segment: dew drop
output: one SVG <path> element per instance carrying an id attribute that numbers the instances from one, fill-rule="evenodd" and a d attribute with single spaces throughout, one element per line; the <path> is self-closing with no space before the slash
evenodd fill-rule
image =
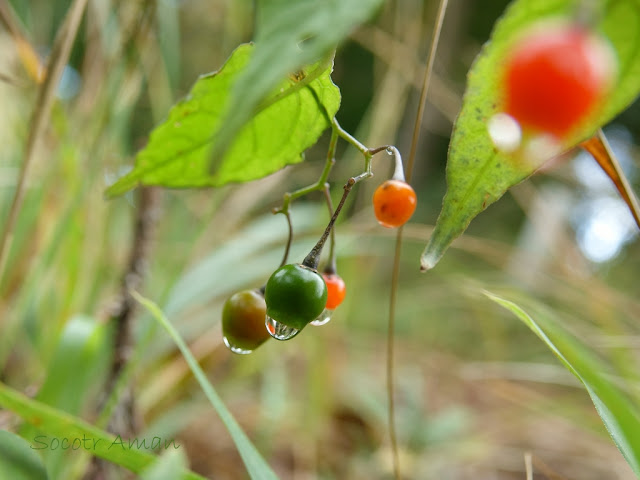
<path id="1" fill-rule="evenodd" d="M 499 113 L 490 117 L 488 124 L 488 133 L 497 149 L 503 152 L 508 153 L 513 152 L 519 148 L 522 140 L 522 132 L 519 124 L 514 118 L 507 114 L 503 113 Z"/>
<path id="2" fill-rule="evenodd" d="M 321 314 L 319 315 L 317 319 L 309 323 L 312 325 L 315 326 L 320 326 L 324 325 L 329 322 L 334 311 L 335 310 L 325 308 Z"/>
<path id="3" fill-rule="evenodd" d="M 233 345 L 226 336 L 223 336 L 223 341 L 224 343 L 233 353 L 240 354 L 244 355 L 252 353 L 253 350 L 240 348 L 240 347 Z"/>
<path id="4" fill-rule="evenodd" d="M 265 322 L 267 330 L 271 336 L 277 340 L 283 341 L 288 340 L 292 338 L 298 334 L 301 331 L 292 327 L 287 326 L 279 322 L 268 316 L 266 316 L 266 322 Z"/>

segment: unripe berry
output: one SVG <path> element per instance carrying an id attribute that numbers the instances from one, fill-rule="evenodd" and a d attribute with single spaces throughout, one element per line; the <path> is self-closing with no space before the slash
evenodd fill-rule
<path id="1" fill-rule="evenodd" d="M 222 327 L 224 343 L 235 353 L 246 354 L 254 350 L 270 337 L 265 327 L 266 309 L 265 299 L 259 290 L 244 290 L 234 294 L 224 303 L 222 315 Z"/>
<path id="2" fill-rule="evenodd" d="M 300 264 L 287 264 L 277 269 L 271 276 L 266 284 L 265 297 L 267 308 L 266 314 L 274 320 L 286 326 L 300 330 L 316 318 L 324 310 L 327 299 L 327 288 L 321 275 L 315 270 Z"/>

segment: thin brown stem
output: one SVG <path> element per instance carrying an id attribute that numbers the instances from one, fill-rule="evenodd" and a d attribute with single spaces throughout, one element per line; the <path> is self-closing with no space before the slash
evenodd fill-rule
<path id="1" fill-rule="evenodd" d="M 53 47 L 45 80 L 40 89 L 37 103 L 35 107 L 27 140 L 24 159 L 20 171 L 17 185 L 7 219 L 0 240 L 0 281 L 2 281 L 13 239 L 15 226 L 26 192 L 26 182 L 38 143 L 44 132 L 53 106 L 56 90 L 64 67 L 67 62 L 88 0 L 75 0 L 70 8 L 63 24 L 59 30 Z"/>
<path id="2" fill-rule="evenodd" d="M 325 273 L 334 274 L 336 273 L 337 269 L 335 254 L 335 229 L 332 227 L 330 235 L 330 244 L 329 259 L 325 268 Z M 333 214 L 333 203 L 331 198 L 329 184 L 326 182 L 324 192 L 325 198 L 329 212 L 330 216 Z"/>
<path id="3" fill-rule="evenodd" d="M 325 243 L 329 235 L 332 230 L 336 220 L 339 215 L 350 192 L 355 184 L 362 180 L 371 176 L 370 172 L 365 172 L 355 177 L 351 177 L 345 185 L 342 197 L 323 234 L 316 244 L 302 262 L 302 265 L 313 269 L 317 269 L 321 253 Z"/>
<path id="4" fill-rule="evenodd" d="M 427 96 L 431 79 L 435 58 L 440 37 L 445 14 L 449 0 L 441 0 L 437 11 L 435 23 L 431 40 L 431 44 L 426 65 L 423 83 L 420 96 L 419 105 L 415 121 L 409 158 L 406 167 L 406 172 L 407 182 L 411 182 L 412 175 L 420 132 L 426 104 Z"/>
<path id="5" fill-rule="evenodd" d="M 394 475 L 396 480 L 401 480 L 401 473 L 399 453 L 396 429 L 395 425 L 394 374 L 395 367 L 394 363 L 395 355 L 394 347 L 395 319 L 401 253 L 402 251 L 403 225 L 397 231 L 391 282 L 387 339 L 387 366 L 386 370 L 388 406 L 388 425 L 391 445 Z M 441 0 L 439 5 L 434 28 L 421 92 L 419 105 L 414 126 L 412 141 L 409 157 L 406 167 L 406 181 L 411 181 L 422 120 L 426 106 L 426 100 L 434 62 L 448 0 Z"/>
<path id="6" fill-rule="evenodd" d="M 129 260 L 121 281 L 121 287 L 118 297 L 110 309 L 109 320 L 114 324 L 113 355 L 110 369 L 105 385 L 103 395 L 104 400 L 99 409 L 108 407 L 114 393 L 118 393 L 117 399 L 111 409 L 108 430 L 125 438 L 133 436 L 141 429 L 131 386 L 121 385 L 121 377 L 126 370 L 133 350 L 132 324 L 137 303 L 130 292 L 140 290 L 145 276 L 150 250 L 161 208 L 161 190 L 157 187 L 141 187 L 138 191 L 138 205 Z M 94 457 L 85 478 L 106 478 L 107 463 Z"/>

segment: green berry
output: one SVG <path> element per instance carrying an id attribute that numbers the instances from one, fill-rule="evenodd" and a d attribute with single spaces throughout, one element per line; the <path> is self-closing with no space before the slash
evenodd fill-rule
<path id="1" fill-rule="evenodd" d="M 302 329 L 310 322 L 316 319 L 324 309 L 327 299 L 327 287 L 322 277 L 316 270 L 297 264 L 289 264 L 281 267 L 273 273 L 266 284 L 265 297 L 267 308 L 267 315 L 277 321 L 287 326 L 298 329 Z"/>

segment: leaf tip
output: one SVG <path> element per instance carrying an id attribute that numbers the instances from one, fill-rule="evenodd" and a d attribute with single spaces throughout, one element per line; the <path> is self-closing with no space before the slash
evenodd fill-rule
<path id="1" fill-rule="evenodd" d="M 442 257 L 443 253 L 438 251 L 434 252 L 431 248 L 430 250 L 429 245 L 425 249 L 421 257 L 420 262 L 420 271 L 424 273 L 425 272 L 434 268 Z"/>

